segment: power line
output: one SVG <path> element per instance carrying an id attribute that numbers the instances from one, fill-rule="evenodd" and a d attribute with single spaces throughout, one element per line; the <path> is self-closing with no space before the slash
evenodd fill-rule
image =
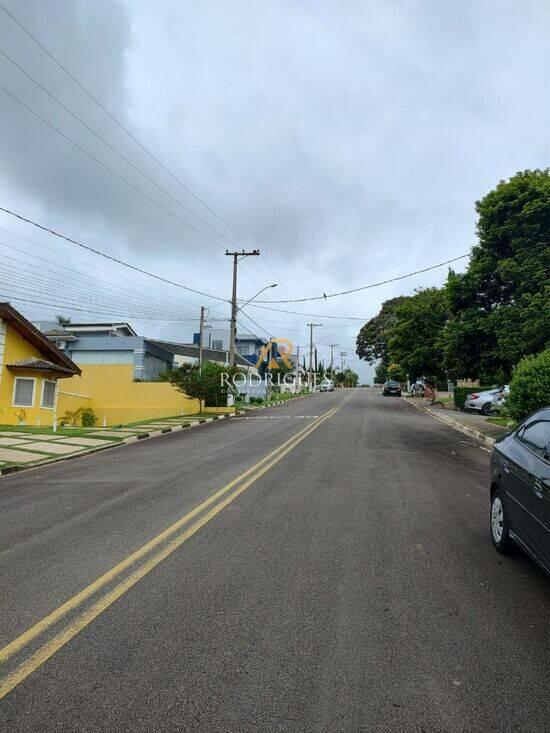
<path id="1" fill-rule="evenodd" d="M 158 295 L 156 290 L 134 280 L 129 279 L 105 269 L 101 268 L 94 264 L 71 256 L 56 249 L 7 229 L 0 227 L 1 231 L 38 246 L 42 250 L 47 250 L 57 255 L 61 255 L 64 259 L 68 259 L 83 265 L 87 268 L 91 268 L 118 280 L 128 283 L 133 286 L 132 290 L 125 289 L 129 292 L 135 293 L 135 288 L 152 291 L 157 299 Z M 195 308 L 196 304 L 190 301 L 182 300 L 167 294 L 162 294 L 160 298 L 167 298 L 166 303 L 180 307 L 186 305 Z M 36 254 L 7 243 L 0 243 L 3 246 L 39 259 Z M 56 262 L 51 262 L 44 259 L 52 264 L 69 269 L 69 268 Z M 79 270 L 71 270 L 71 272 L 82 274 Z M 224 303 L 220 302 L 214 307 L 218 307 Z"/>
<path id="2" fill-rule="evenodd" d="M 279 300 L 278 302 L 283 304 L 288 303 L 297 303 L 321 300 L 325 300 L 336 297 L 355 293 L 404 279 L 419 274 L 427 272 L 465 258 L 471 255 L 468 253 L 456 257 L 430 266 L 419 270 L 402 275 L 393 277 L 386 280 L 347 290 L 329 294 L 324 294 L 320 296 L 307 297 L 303 298 L 287 300 Z M 266 303 L 270 301 L 258 300 L 257 303 Z"/>
<path id="3" fill-rule="evenodd" d="M 95 278 L 79 271 L 56 262 L 52 262 L 37 255 L 0 241 L 0 247 L 5 247 L 31 256 L 36 260 L 47 263 L 64 270 L 70 273 L 71 280 L 67 283 L 67 275 L 59 270 L 52 270 L 15 257 L 11 257 L 3 253 L 0 254 L 0 259 L 10 260 L 16 263 L 39 271 L 40 275 L 46 273 L 50 273 L 56 276 L 61 276 L 62 280 L 49 278 L 47 282 L 52 282 L 66 288 L 68 284 L 71 285 L 75 282 L 86 288 L 94 287 L 98 295 L 101 290 L 108 292 L 107 294 L 120 300 L 121 294 L 128 293 L 134 300 L 136 297 L 136 289 L 132 290 L 117 285 L 113 286 L 103 283 Z M 177 308 L 178 312 L 189 313 L 189 309 L 170 303 L 165 303 L 149 299 L 149 303 L 167 310 Z M 143 298 L 137 302 L 141 305 L 144 303 Z"/>
<path id="4" fill-rule="evenodd" d="M 102 257 L 140 273 L 148 276 L 160 281 L 199 295 L 201 295 L 218 301 L 229 302 L 228 299 L 213 295 L 197 289 L 192 288 L 170 280 L 162 276 L 155 274 L 117 258 L 112 256 L 72 238 L 62 234 L 52 229 L 40 224 L 13 211 L 4 207 L 0 206 L 0 210 L 24 222 L 32 225 L 41 230 Z"/>
<path id="5" fill-rule="evenodd" d="M 258 309 L 283 313 L 300 316 L 304 316 L 318 318 L 323 318 L 337 320 L 359 321 L 364 322 L 368 320 L 372 316 L 366 317 L 357 317 L 334 315 L 329 315 L 316 313 L 316 314 L 271 307 L 264 305 L 257 305 L 255 301 L 248 307 L 258 308 Z"/>
<path id="6" fill-rule="evenodd" d="M 57 59 L 39 39 L 35 36 L 0 2 L 0 7 L 35 44 L 72 80 L 91 101 L 95 104 L 122 130 L 160 167 L 188 193 L 198 202 L 203 206 L 221 222 L 241 238 L 246 240 L 246 237 L 243 235 L 200 198 L 153 153 L 111 112 Z"/>
<path id="7" fill-rule="evenodd" d="M 81 304 L 83 299 L 83 287 L 69 287 L 65 281 L 53 281 L 42 276 L 8 265 L 8 270 L 0 260 L 0 273 L 9 275 L 9 281 L 4 284 L 4 288 L 11 288 L 18 292 L 23 288 L 28 291 L 30 287 L 33 294 L 38 290 L 39 294 L 45 293 L 50 294 L 55 287 L 69 303 L 69 297 L 74 297 L 73 303 L 77 305 Z M 102 307 L 108 306 L 116 309 L 122 306 L 133 309 L 134 314 L 141 313 L 147 315 L 153 314 L 161 320 L 168 317 L 179 320 L 196 320 L 196 315 L 187 313 L 181 314 L 153 307 L 144 306 L 134 301 L 124 300 L 120 297 L 99 295 L 86 295 L 87 302 Z"/>
<path id="8" fill-rule="evenodd" d="M 4 87 L 0 85 L 0 90 L 16 102 L 39 120 L 59 134 L 64 139 L 112 175 L 118 179 L 149 202 L 165 213 L 178 221 L 189 229 L 218 247 L 224 249 L 222 245 L 165 207 L 103 162 L 59 129 L 59 128 Z"/>
<path id="9" fill-rule="evenodd" d="M 30 32 L 1 2 L 0 7 L 12 20 L 50 59 L 58 68 L 62 70 L 81 91 L 109 117 L 126 135 L 181 187 L 208 211 L 235 234 L 253 246 L 253 243 L 213 209 L 191 189 L 150 150 L 103 104 L 79 81 L 77 77 L 64 66 L 35 35 Z M 253 264 L 256 270 L 260 272 L 254 262 Z M 249 277 L 245 269 L 244 274 Z M 25 72 L 18 66 L 21 71 Z"/>
<path id="10" fill-rule="evenodd" d="M 106 146 L 164 194 L 203 224 L 234 246 L 238 246 L 238 243 L 219 230 L 212 226 L 207 220 L 202 218 L 178 199 L 135 164 L 77 115 L 65 104 L 57 97 L 48 90 L 4 51 L 0 47 L 0 54 L 5 57 L 8 61 L 29 79 L 42 91 Z"/>

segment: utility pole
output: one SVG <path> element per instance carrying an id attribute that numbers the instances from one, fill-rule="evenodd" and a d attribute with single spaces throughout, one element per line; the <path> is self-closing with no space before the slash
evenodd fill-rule
<path id="1" fill-rule="evenodd" d="M 340 354 L 341 365 L 340 366 L 342 374 L 344 371 L 344 358 L 347 354 L 347 352 L 343 351 L 339 353 Z M 344 384 L 342 381 L 342 386 L 343 388 Z"/>
<path id="2" fill-rule="evenodd" d="M 299 392 L 301 391 L 301 387 L 300 364 L 300 344 L 297 345 L 297 350 L 295 370 L 295 392 L 297 386 Z"/>
<path id="3" fill-rule="evenodd" d="M 320 323 L 308 323 L 307 325 L 310 329 L 310 337 L 309 360 L 309 387 L 311 390 L 312 376 L 312 371 L 313 349 L 313 327 L 318 327 L 324 325 Z"/>
<path id="4" fill-rule="evenodd" d="M 226 256 L 233 256 L 233 283 L 232 288 L 231 311 L 230 339 L 229 366 L 235 366 L 236 341 L 237 319 L 237 313 L 238 309 L 237 302 L 237 279 L 238 263 L 240 259 L 249 256 L 258 256 L 261 252 L 256 249 L 250 252 L 243 251 L 239 252 L 230 252 L 226 250 Z"/>
<path id="5" fill-rule="evenodd" d="M 200 375 L 202 373 L 203 353 L 204 324 L 205 316 L 205 307 L 201 305 L 200 316 L 199 344 L 199 355 L 198 359 L 199 371 Z"/>
<path id="6" fill-rule="evenodd" d="M 330 344 L 331 354 L 330 361 L 330 365 L 331 379 L 334 383 L 334 348 L 338 346 L 338 344 Z"/>

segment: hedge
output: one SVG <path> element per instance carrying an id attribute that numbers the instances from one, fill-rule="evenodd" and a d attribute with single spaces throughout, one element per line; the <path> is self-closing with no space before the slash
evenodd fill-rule
<path id="1" fill-rule="evenodd" d="M 468 395 L 473 393 L 477 393 L 488 390 L 493 389 L 493 386 L 481 386 L 479 387 L 455 387 L 453 393 L 454 403 L 458 410 L 463 410 L 465 401 Z"/>
<path id="2" fill-rule="evenodd" d="M 513 374 L 510 384 L 510 393 L 505 402 L 505 408 L 510 417 L 516 420 L 521 420 L 532 412 L 543 407 L 550 406 L 550 349 L 547 349 L 539 354 L 527 357 L 519 362 Z"/>

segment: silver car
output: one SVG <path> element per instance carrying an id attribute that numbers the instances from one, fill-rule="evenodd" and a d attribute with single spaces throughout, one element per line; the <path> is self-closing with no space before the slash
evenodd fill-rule
<path id="1" fill-rule="evenodd" d="M 468 395 L 463 406 L 465 410 L 474 410 L 484 415 L 489 415 L 495 408 L 494 404 L 498 395 L 502 392 L 502 388 L 496 388 L 494 389 Z"/>

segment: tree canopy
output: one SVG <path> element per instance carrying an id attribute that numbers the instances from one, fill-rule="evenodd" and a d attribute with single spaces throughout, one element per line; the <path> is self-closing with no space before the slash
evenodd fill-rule
<path id="1" fill-rule="evenodd" d="M 442 380 L 444 376 L 479 378 L 487 383 L 508 381 L 515 366 L 524 356 L 541 352 L 550 344 L 550 170 L 522 171 L 507 181 L 502 181 L 482 199 L 476 203 L 478 244 L 473 247 L 470 261 L 465 272 L 460 274 L 450 271 L 444 287 L 419 290 L 415 294 L 386 301 L 378 314 L 362 327 L 357 338 L 357 354 L 371 364 L 380 359 L 386 370 L 390 362 L 398 362 L 411 377 L 426 376 Z"/>

